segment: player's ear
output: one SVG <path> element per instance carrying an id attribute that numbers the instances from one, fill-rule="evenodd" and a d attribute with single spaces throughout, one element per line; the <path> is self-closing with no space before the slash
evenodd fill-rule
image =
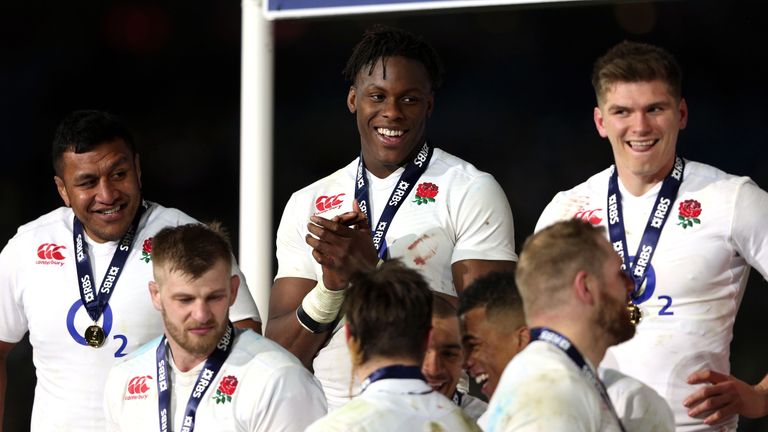
<path id="1" fill-rule="evenodd" d="M 148 286 L 149 291 L 152 301 L 154 308 L 158 311 L 162 311 L 162 304 L 160 298 L 160 289 L 158 284 L 154 281 L 149 281 Z"/>
<path id="2" fill-rule="evenodd" d="M 518 344 L 518 348 L 521 350 L 527 346 L 530 341 L 530 333 L 529 329 L 527 325 L 523 325 L 516 330 L 516 337 Z"/>
<path id="3" fill-rule="evenodd" d="M 678 112 L 680 117 L 678 126 L 681 130 L 686 128 L 688 117 L 688 110 L 686 100 L 682 97 L 678 106 Z"/>
<path id="4" fill-rule="evenodd" d="M 597 285 L 595 279 L 587 272 L 582 270 L 582 271 L 577 272 L 572 283 L 573 295 L 582 303 L 590 305 L 594 304 L 597 293 Z"/>
<path id="5" fill-rule="evenodd" d="M 140 190 L 141 188 L 141 173 L 140 158 L 138 153 L 137 152 L 134 156 L 134 162 L 136 173 L 137 179 L 139 186 Z"/>
<path id="6" fill-rule="evenodd" d="M 351 113 L 356 113 L 356 90 L 354 86 L 350 86 L 350 87 L 347 98 L 347 105 L 350 112 Z"/>
<path id="7" fill-rule="evenodd" d="M 56 185 L 57 190 L 65 205 L 65 206 L 70 207 L 70 203 L 67 191 L 66 186 L 62 178 L 58 176 L 54 176 L 54 181 Z"/>
<path id="8" fill-rule="evenodd" d="M 599 134 L 602 138 L 607 138 L 608 136 L 604 126 L 604 120 L 602 112 L 599 106 L 594 108 L 593 113 L 593 119 L 597 130 Z"/>
<path id="9" fill-rule="evenodd" d="M 229 306 L 231 307 L 234 303 L 237 297 L 238 289 L 240 284 L 240 280 L 239 276 L 235 274 L 231 276 L 230 281 L 230 295 Z"/>

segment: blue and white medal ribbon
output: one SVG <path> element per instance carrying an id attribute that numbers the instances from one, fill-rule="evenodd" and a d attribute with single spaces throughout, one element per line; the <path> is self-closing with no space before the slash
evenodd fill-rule
<path id="1" fill-rule="evenodd" d="M 76 266 L 80 298 L 89 316 L 95 323 L 85 331 L 85 340 L 91 346 L 97 348 L 103 344 L 106 336 L 103 329 L 96 324 L 106 308 L 130 253 L 140 220 L 145 210 L 145 202 L 141 203 L 128 229 L 121 239 L 114 253 L 107 271 L 98 289 L 95 289 L 95 282 L 88 252 L 86 248 L 85 231 L 81 221 L 75 216 L 73 222 L 73 238 L 76 255 Z"/>
<path id="2" fill-rule="evenodd" d="M 197 408 L 203 397 L 231 352 L 235 336 L 235 332 L 232 323 L 228 322 L 226 330 L 213 352 L 208 358 L 194 385 L 185 410 L 185 415 L 181 428 L 182 432 L 193 432 Z M 158 392 L 159 424 L 161 432 L 168 432 L 169 415 L 171 403 L 171 385 L 167 366 L 166 337 L 163 336 L 156 351 L 156 361 Z"/>
<path id="3" fill-rule="evenodd" d="M 622 269 L 633 279 L 635 287 L 631 296 L 634 302 L 642 294 L 641 289 L 660 238 L 661 232 L 667 220 L 683 179 L 685 163 L 682 158 L 676 157 L 673 169 L 663 182 L 653 207 L 633 261 L 630 261 L 627 255 L 627 245 L 621 200 L 621 195 L 618 183 L 618 174 L 616 166 L 609 180 L 608 191 L 608 227 L 609 237 L 614 249 L 622 259 Z"/>
<path id="4" fill-rule="evenodd" d="M 359 158 L 355 188 L 355 197 L 361 210 L 368 220 L 374 244 L 380 259 L 385 259 L 387 246 L 385 236 L 397 211 L 428 166 L 434 150 L 425 142 L 422 148 L 412 160 L 406 166 L 390 196 L 387 204 L 374 228 L 368 210 L 370 201 L 369 194 L 369 183 L 365 171 L 365 166 L 362 153 Z"/>

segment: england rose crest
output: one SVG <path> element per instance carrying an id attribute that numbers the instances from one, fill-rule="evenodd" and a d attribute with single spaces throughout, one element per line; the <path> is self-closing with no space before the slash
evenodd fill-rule
<path id="1" fill-rule="evenodd" d="M 223 377 L 216 392 L 216 393 L 213 397 L 217 404 L 222 403 L 231 402 L 232 396 L 236 390 L 238 383 L 237 377 L 231 375 Z"/>
<path id="2" fill-rule="evenodd" d="M 435 198 L 438 193 L 439 189 L 437 185 L 429 182 L 425 182 L 418 185 L 414 201 L 412 201 L 419 205 L 424 204 L 431 202 L 435 202 Z"/>
<path id="3" fill-rule="evenodd" d="M 142 251 L 142 255 L 140 259 L 147 263 L 151 260 L 152 243 L 151 242 L 152 238 L 151 237 L 144 240 L 143 245 Z"/>
<path id="4" fill-rule="evenodd" d="M 701 224 L 699 217 L 702 212 L 701 204 L 698 201 L 690 199 L 692 200 L 686 200 L 680 203 L 679 208 L 679 214 L 678 216 L 679 222 L 676 224 L 681 226 L 685 229 L 691 227 L 695 224 Z"/>

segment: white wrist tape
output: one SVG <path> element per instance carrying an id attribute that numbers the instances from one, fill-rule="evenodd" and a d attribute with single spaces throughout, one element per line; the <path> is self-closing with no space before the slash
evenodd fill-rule
<path id="1" fill-rule="evenodd" d="M 302 302 L 302 309 L 312 320 L 322 324 L 330 323 L 335 320 L 339 312 L 344 299 L 344 290 L 333 291 L 326 288 L 320 279 L 317 284 L 304 298 Z"/>

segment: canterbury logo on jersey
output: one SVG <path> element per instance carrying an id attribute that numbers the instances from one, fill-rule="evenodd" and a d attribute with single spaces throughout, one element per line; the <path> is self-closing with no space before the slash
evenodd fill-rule
<path id="1" fill-rule="evenodd" d="M 146 393 L 150 388 L 148 380 L 153 380 L 152 376 L 146 375 L 148 376 L 138 376 L 131 378 L 128 384 L 127 389 L 127 393 L 124 397 L 124 400 L 132 400 L 145 399 L 148 397 Z"/>
<path id="2" fill-rule="evenodd" d="M 36 264 L 47 265 L 56 265 L 63 266 L 66 257 L 63 253 L 63 250 L 67 248 L 61 245 L 57 245 L 53 243 L 42 243 L 37 250 L 37 257 L 41 259 L 36 261 Z"/>
<path id="3" fill-rule="evenodd" d="M 580 219 L 593 225 L 599 225 L 603 220 L 600 214 L 603 210 L 598 208 L 599 209 L 587 209 L 581 210 L 575 213 L 573 217 L 575 219 Z"/>
<path id="4" fill-rule="evenodd" d="M 339 193 L 341 194 L 327 196 L 323 195 L 318 197 L 315 202 L 316 210 L 315 215 L 326 212 L 330 210 L 335 209 L 341 207 L 343 202 L 342 197 L 344 197 L 346 193 Z"/>

